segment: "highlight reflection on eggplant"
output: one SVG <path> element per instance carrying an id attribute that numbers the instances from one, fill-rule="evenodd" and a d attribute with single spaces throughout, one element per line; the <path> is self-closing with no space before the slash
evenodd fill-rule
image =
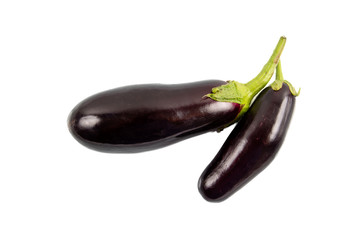
<path id="1" fill-rule="evenodd" d="M 295 106 L 295 98 L 298 94 L 288 81 L 283 80 L 280 61 L 277 67 L 277 76 L 275 82 L 261 92 L 252 105 L 249 110 L 237 124 L 215 157 L 202 174 L 199 180 L 198 186 L 200 194 L 207 200 L 213 202 L 223 201 L 237 191 L 251 180 L 259 173 L 267 167 L 274 158 L 281 146 L 285 138 Z"/>
<path id="2" fill-rule="evenodd" d="M 161 84 L 147 84 L 122 87 L 96 94 L 84 100 L 73 109 L 68 118 L 68 127 L 74 138 L 83 145 L 95 150 L 104 152 L 133 153 L 157 149 L 200 134 L 212 131 L 219 131 L 237 121 L 248 109 L 252 99 L 268 82 L 273 74 L 286 41 L 286 37 L 281 37 L 271 57 L 260 73 L 250 82 L 243 84 L 233 81 L 209 80 L 190 83 L 169 85 Z"/>

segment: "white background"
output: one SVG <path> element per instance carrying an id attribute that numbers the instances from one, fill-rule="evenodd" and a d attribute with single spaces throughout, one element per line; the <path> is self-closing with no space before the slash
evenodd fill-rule
<path id="1" fill-rule="evenodd" d="M 359 118 L 360 18 L 356 1 L 195 1 L 8 1 L 0 2 L 0 124 L 0 239 L 279 239 L 360 239 L 360 196 Z M 125 85 L 141 83 L 179 83 L 209 79 L 236 80 L 244 83 L 256 76 L 271 54 L 278 40 L 283 34 L 288 38 L 282 57 L 283 72 L 286 79 L 302 89 L 285 143 L 273 163 L 251 182 L 226 201 L 219 203 L 207 203 L 198 192 L 196 183 L 203 170 L 215 155 L 232 128 L 219 133 L 210 133 L 155 151 L 133 155 L 99 153 L 88 149 L 77 143 L 68 132 L 66 121 L 70 111 L 78 102 L 97 92 Z"/>

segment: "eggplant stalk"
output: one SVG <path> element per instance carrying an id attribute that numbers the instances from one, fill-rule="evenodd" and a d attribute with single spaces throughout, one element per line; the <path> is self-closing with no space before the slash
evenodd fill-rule
<path id="1" fill-rule="evenodd" d="M 228 83 L 212 89 L 212 93 L 205 96 L 217 101 L 228 102 L 234 102 L 239 104 L 243 106 L 241 110 L 234 121 L 229 124 L 230 125 L 238 121 L 249 108 L 252 100 L 256 94 L 266 86 L 270 80 L 279 62 L 280 57 L 283 50 L 286 42 L 286 37 L 282 36 L 279 41 L 273 53 L 268 61 L 257 76 L 246 84 L 240 83 L 236 81 L 228 81 Z"/>

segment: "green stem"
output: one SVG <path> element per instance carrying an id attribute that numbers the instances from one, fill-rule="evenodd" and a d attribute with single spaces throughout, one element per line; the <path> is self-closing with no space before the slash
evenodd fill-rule
<path id="1" fill-rule="evenodd" d="M 284 80 L 283 73 L 282 74 L 282 69 L 280 59 L 276 68 L 276 78 L 274 82 L 270 85 L 273 90 L 276 91 L 280 90 L 282 87 L 284 83 L 288 85 L 290 91 L 294 96 L 298 96 L 300 93 L 300 89 L 296 92 L 295 88 L 293 87 L 291 83 L 286 80 Z"/>
<path id="2" fill-rule="evenodd" d="M 259 74 L 253 79 L 247 83 L 245 84 L 249 89 L 251 97 L 252 98 L 262 89 L 267 85 L 273 74 L 278 63 L 282 52 L 286 42 L 285 36 L 281 37 L 272 55 Z"/>
<path id="3" fill-rule="evenodd" d="M 282 72 L 281 61 L 279 60 L 276 70 L 276 80 L 280 81 L 284 81 L 283 73 Z"/>
<path id="4" fill-rule="evenodd" d="M 237 103 L 241 105 L 241 109 L 239 113 L 235 119 L 225 127 L 226 127 L 238 121 L 245 113 L 249 108 L 252 100 L 258 92 L 264 88 L 267 84 L 271 78 L 279 61 L 282 52 L 286 42 L 286 37 L 281 37 L 272 55 L 266 64 L 258 75 L 253 79 L 246 84 L 240 83 L 236 81 L 230 81 L 226 84 L 219 86 L 213 88 L 211 93 L 204 95 L 216 101 L 225 102 L 230 102 Z"/>

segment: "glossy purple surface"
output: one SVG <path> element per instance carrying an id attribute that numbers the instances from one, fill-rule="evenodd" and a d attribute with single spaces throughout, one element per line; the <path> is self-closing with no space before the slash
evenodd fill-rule
<path id="1" fill-rule="evenodd" d="M 224 102 L 218 102 L 203 96 L 211 92 L 212 88 L 227 83 L 219 80 L 209 80 L 191 83 L 170 85 L 160 84 L 133 85 L 114 89 L 96 94 L 84 100 L 75 107 L 70 114 L 68 120 L 69 129 L 75 139 L 85 146 L 98 151 L 124 153 L 139 152 L 161 148 L 193 136 L 207 132 L 218 130 L 235 119 L 241 109 L 240 104 Z"/>
<path id="2" fill-rule="evenodd" d="M 218 153 L 202 174 L 199 180 L 198 186 L 201 194 L 206 200 L 216 202 L 223 201 L 242 187 L 268 166 L 273 159 L 280 148 L 285 138 L 291 119 L 295 104 L 295 97 L 291 94 L 287 85 L 283 83 L 283 87 L 280 90 L 276 91 L 269 87 L 265 88 L 256 99 L 248 111 L 235 127 L 227 139 Z"/>

